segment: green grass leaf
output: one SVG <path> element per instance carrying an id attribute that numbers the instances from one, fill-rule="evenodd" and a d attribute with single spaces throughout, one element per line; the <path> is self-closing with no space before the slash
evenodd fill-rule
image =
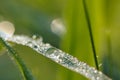
<path id="1" fill-rule="evenodd" d="M 35 80 L 28 68 L 26 66 L 24 62 L 20 57 L 16 51 L 7 43 L 4 39 L 0 38 L 0 42 L 4 45 L 9 52 L 11 57 L 14 58 L 14 59 L 18 65 L 18 66 L 20 69 L 22 76 L 23 74 L 23 79 L 26 80 Z"/>

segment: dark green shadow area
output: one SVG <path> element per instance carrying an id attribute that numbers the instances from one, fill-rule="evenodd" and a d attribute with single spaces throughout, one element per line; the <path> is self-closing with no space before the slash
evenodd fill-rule
<path id="1" fill-rule="evenodd" d="M 10 60 L 12 59 L 8 56 L 7 52 L 4 52 L 4 54 L 0 55 L 0 80 L 22 80 L 23 79 L 21 74 L 16 64 L 14 64 L 16 63 L 12 61 L 14 60 Z"/>

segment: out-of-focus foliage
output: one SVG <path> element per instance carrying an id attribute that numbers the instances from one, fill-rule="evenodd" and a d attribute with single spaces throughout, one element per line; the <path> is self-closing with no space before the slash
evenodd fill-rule
<path id="1" fill-rule="evenodd" d="M 61 49 L 77 57 L 78 59 L 87 63 L 90 65 L 95 67 L 90 38 L 89 34 L 88 25 L 86 20 L 86 16 L 84 10 L 83 4 L 83 0 L 0 0 L 0 21 L 4 20 L 8 20 L 14 23 L 16 29 L 16 33 L 14 34 L 23 34 L 30 35 L 30 36 L 34 34 L 43 36 L 44 42 L 46 42 L 51 43 L 53 46 L 60 47 L 59 45 L 61 45 Z M 120 48 L 119 50 L 120 44 L 119 38 L 120 30 L 119 32 L 120 26 L 119 20 L 120 18 L 120 1 L 118 0 L 85 0 L 86 2 L 89 15 L 91 23 L 94 40 L 95 46 L 97 53 L 99 62 L 103 65 L 99 68 L 105 73 L 111 77 L 115 80 L 119 80 L 120 79 L 119 74 L 120 76 L 120 62 L 119 64 Z M 18 45 L 14 45 L 16 50 L 18 51 L 20 55 L 31 70 L 33 74 L 36 78 L 38 80 L 79 80 L 77 79 L 83 80 L 87 80 L 78 74 L 74 72 L 68 70 L 52 62 L 52 61 L 45 58 L 44 57 L 37 54 L 30 49 L 27 49 L 29 48 Z M 0 75 L 0 79 L 5 79 L 14 80 L 18 79 L 17 80 L 21 79 L 21 75 L 20 75 L 19 71 L 6 54 L 2 54 L 1 56 L 0 54 Z M 67 30 L 66 34 L 61 38 L 52 32 L 50 27 L 51 21 L 56 18 L 62 18 L 64 22 Z M 8 72 L 6 72 L 10 70 L 12 71 Z"/>
<path id="2" fill-rule="evenodd" d="M 36 4 L 37 6 L 38 2 L 36 1 L 28 1 L 28 3 L 24 3 L 28 0 L 24 1 L 12 0 L 7 1 L 9 0 L 1 0 L 0 3 L 0 20 L 8 20 L 14 23 L 16 29 L 16 33 L 31 35 L 35 34 L 38 35 L 38 34 L 42 36 L 43 37 L 45 42 L 47 42 L 51 43 L 56 46 L 58 47 L 57 43 L 59 43 L 59 37 L 52 33 L 50 29 L 50 24 L 52 20 L 53 19 L 57 16 L 60 16 L 60 12 L 58 15 L 57 13 L 54 9 L 53 12 L 56 16 L 52 15 L 52 13 L 48 11 L 50 13 L 46 13 L 41 10 L 42 9 L 36 9 L 39 8 L 45 9 L 40 6 L 39 6 L 36 8 L 33 7 L 32 4 Z M 49 8 L 47 9 L 49 10 L 50 7 L 52 10 L 51 6 L 46 4 Z M 31 5 L 27 4 L 30 3 L 31 3 Z M 54 38 L 54 40 L 50 39 L 53 38 Z M 50 4 L 53 5 L 55 4 Z M 45 5 L 45 3 L 43 4 Z M 51 9 L 50 11 L 52 11 Z"/>

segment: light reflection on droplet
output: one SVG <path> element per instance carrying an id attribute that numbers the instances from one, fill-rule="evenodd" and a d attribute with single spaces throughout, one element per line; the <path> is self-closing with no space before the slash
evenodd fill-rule
<path id="1" fill-rule="evenodd" d="M 38 37 L 35 35 L 33 35 L 32 38 L 35 39 Z"/>
<path id="2" fill-rule="evenodd" d="M 3 21 L 1 22 L 0 23 L 0 36 L 4 38 L 4 39 L 10 37 L 14 34 L 15 30 L 14 26 L 11 22 L 7 21 Z"/>

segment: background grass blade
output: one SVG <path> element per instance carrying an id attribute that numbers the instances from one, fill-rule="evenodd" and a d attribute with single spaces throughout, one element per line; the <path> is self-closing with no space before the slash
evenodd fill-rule
<path id="1" fill-rule="evenodd" d="M 86 0 L 83 0 L 83 4 L 86 17 L 86 19 L 88 26 L 90 37 L 92 47 L 94 59 L 97 71 L 98 69 L 99 71 L 99 65 L 97 57 L 96 49 L 95 46 L 94 39 L 92 31 L 91 23 L 88 11 L 86 3 Z"/>
<path id="2" fill-rule="evenodd" d="M 19 69 L 20 67 L 21 74 L 23 75 L 23 79 L 26 80 L 35 80 L 31 73 L 28 69 L 23 61 L 14 49 L 7 43 L 4 39 L 0 38 L 0 42 L 7 48 L 9 52 L 11 57 L 12 57 L 16 60 L 16 64 L 17 62 Z"/>

